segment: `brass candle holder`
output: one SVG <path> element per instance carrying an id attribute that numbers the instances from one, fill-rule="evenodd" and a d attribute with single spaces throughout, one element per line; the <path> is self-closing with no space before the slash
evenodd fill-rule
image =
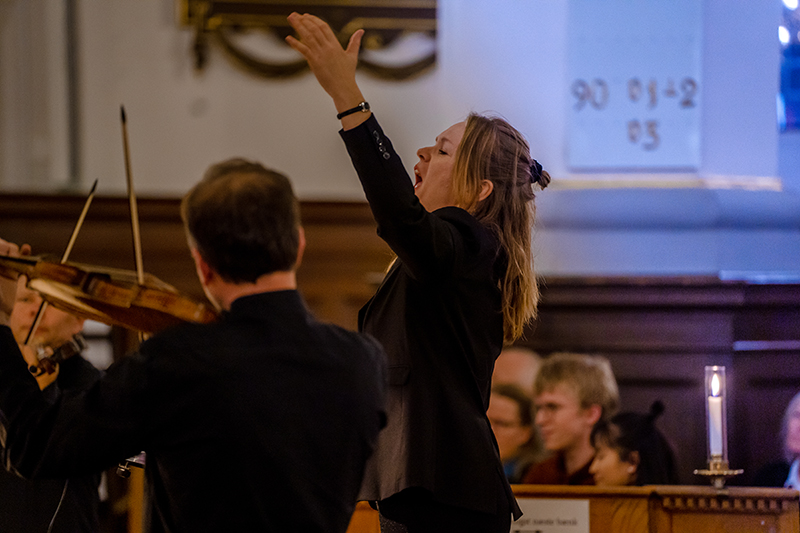
<path id="1" fill-rule="evenodd" d="M 721 366 L 705 366 L 705 375 L 707 438 L 707 446 L 708 468 L 694 470 L 694 474 L 708 477 L 713 487 L 717 489 L 723 489 L 727 478 L 744 473 L 741 469 L 734 470 L 729 468 L 727 443 L 726 404 L 727 393 L 725 367 Z"/>

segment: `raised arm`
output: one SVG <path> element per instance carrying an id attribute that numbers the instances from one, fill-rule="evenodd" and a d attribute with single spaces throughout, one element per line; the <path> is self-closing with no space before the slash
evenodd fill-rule
<path id="1" fill-rule="evenodd" d="M 321 86 L 331 97 L 338 113 L 340 114 L 359 107 L 365 99 L 356 82 L 355 73 L 363 30 L 358 30 L 351 36 L 347 49 L 343 49 L 329 25 L 317 17 L 309 14 L 293 13 L 287 18 L 300 39 L 290 36 L 286 38 L 287 43 L 305 57 L 311 69 Z M 345 115 L 341 119 L 343 129 L 348 130 L 356 127 L 368 119 L 371 113 L 358 111 Z"/>

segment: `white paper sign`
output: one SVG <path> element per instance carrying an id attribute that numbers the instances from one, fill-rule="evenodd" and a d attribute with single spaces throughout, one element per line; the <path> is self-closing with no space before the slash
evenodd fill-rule
<path id="1" fill-rule="evenodd" d="M 569 77 L 567 81 L 569 166 L 574 169 L 634 170 L 639 169 L 686 170 L 698 168 L 700 162 L 702 2 L 695 0 L 569 0 Z"/>
<path id="2" fill-rule="evenodd" d="M 518 503 L 523 513 L 522 517 L 511 524 L 510 533 L 589 533 L 589 500 L 553 499 L 540 499 L 518 499 Z"/>

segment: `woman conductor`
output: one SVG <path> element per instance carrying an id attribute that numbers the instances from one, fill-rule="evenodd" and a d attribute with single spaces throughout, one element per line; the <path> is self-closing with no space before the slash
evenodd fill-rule
<path id="1" fill-rule="evenodd" d="M 526 322 L 534 316 L 538 298 L 531 251 L 534 186 L 545 187 L 551 178 L 530 155 L 528 145 L 520 133 L 503 120 L 473 114 L 439 134 L 434 146 L 419 149 L 413 186 L 402 163 L 372 113 L 354 78 L 363 30 L 356 31 L 345 51 L 327 24 L 312 15 L 294 13 L 288 18 L 298 37 L 287 37 L 288 43 L 305 57 L 321 86 L 332 98 L 342 125 L 341 135 L 360 179 L 381 236 L 398 256 L 376 293 L 359 313 L 359 327 L 383 343 L 389 359 L 388 425 L 380 435 L 377 449 L 369 462 L 360 498 L 378 503 L 382 531 L 423 531 L 508 532 L 511 516 L 520 514 L 502 467 L 486 413 L 494 362 L 504 343 L 519 338 Z"/>

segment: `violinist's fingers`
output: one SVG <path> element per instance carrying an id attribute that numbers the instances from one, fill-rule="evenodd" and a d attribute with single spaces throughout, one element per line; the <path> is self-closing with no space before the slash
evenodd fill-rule
<path id="1" fill-rule="evenodd" d="M 32 253 L 32 249 L 30 245 L 28 244 L 24 244 L 19 247 L 19 252 L 21 256 L 30 256 Z"/>
<path id="2" fill-rule="evenodd" d="M 57 363 L 45 368 L 45 371 L 38 373 L 35 377 L 38 384 L 41 390 L 43 390 L 48 386 L 54 382 L 57 378 L 59 374 L 60 367 Z"/>
<path id="3" fill-rule="evenodd" d="M 39 360 L 34 350 L 30 344 L 28 345 L 19 344 L 20 350 L 25 361 L 30 368 L 38 368 L 39 364 Z"/>
<path id="4" fill-rule="evenodd" d="M 15 257 L 21 256 L 20 249 L 18 245 L 0 238 L 0 255 Z M 26 244 L 28 252 L 30 252 L 30 246 Z"/>

